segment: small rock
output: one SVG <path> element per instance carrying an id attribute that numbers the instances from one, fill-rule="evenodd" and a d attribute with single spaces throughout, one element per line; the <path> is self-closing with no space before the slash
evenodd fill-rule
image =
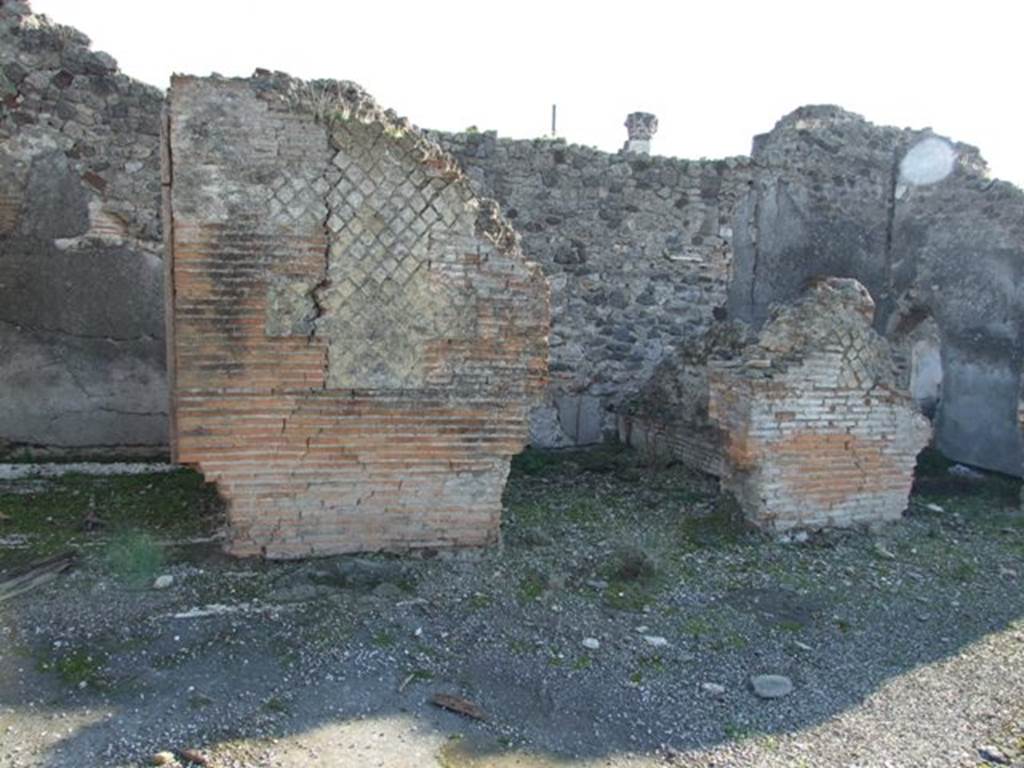
<path id="1" fill-rule="evenodd" d="M 609 584 L 607 581 L 598 579 L 587 580 L 586 585 L 596 590 L 602 591 L 608 588 Z"/>
<path id="2" fill-rule="evenodd" d="M 1018 576 L 1017 571 L 1010 568 L 1004 566 L 1000 566 L 999 572 L 1001 576 L 1011 578 L 1015 578 Z"/>
<path id="3" fill-rule="evenodd" d="M 656 647 L 665 647 L 669 645 L 668 641 L 665 637 L 650 635 L 643 635 L 644 641 L 650 645 Z"/>
<path id="4" fill-rule="evenodd" d="M 933 503 L 929 503 L 924 506 L 929 510 L 936 513 L 944 513 L 945 511 L 943 507 L 937 504 Z"/>
<path id="5" fill-rule="evenodd" d="M 590 650 L 596 650 L 600 648 L 600 641 L 596 638 L 591 637 L 587 637 L 582 640 L 582 646 Z"/>
<path id="6" fill-rule="evenodd" d="M 175 762 L 175 755 L 169 751 L 161 751 L 152 755 L 150 759 L 150 764 L 156 766 L 162 766 L 171 764 Z"/>
<path id="7" fill-rule="evenodd" d="M 701 684 L 701 689 L 710 696 L 717 698 L 724 696 L 726 690 L 723 685 L 711 682 L 706 682 Z"/>
<path id="8" fill-rule="evenodd" d="M 188 762 L 201 766 L 207 766 L 210 764 L 207 756 L 198 750 L 194 749 L 184 749 L 180 751 L 181 758 Z"/>
<path id="9" fill-rule="evenodd" d="M 793 536 L 793 541 L 796 543 L 806 543 L 809 538 L 809 534 L 805 531 L 797 531 Z"/>
<path id="10" fill-rule="evenodd" d="M 948 468 L 947 472 L 952 476 L 969 480 L 977 481 L 985 479 L 985 475 L 962 464 L 956 464 Z"/>
<path id="11" fill-rule="evenodd" d="M 793 641 L 794 646 L 800 650 L 807 652 L 813 651 L 813 647 L 809 645 L 798 640 Z"/>
<path id="12" fill-rule="evenodd" d="M 750 678 L 750 682 L 755 694 L 760 698 L 769 699 L 775 699 L 784 697 L 790 694 L 793 690 L 793 686 L 792 682 L 788 677 L 780 675 L 769 674 L 767 675 L 755 675 Z"/>
<path id="13" fill-rule="evenodd" d="M 169 574 L 163 574 L 156 578 L 153 584 L 153 588 L 159 590 L 166 589 L 172 586 L 174 582 L 174 577 Z"/>
<path id="14" fill-rule="evenodd" d="M 996 746 L 988 745 L 978 748 L 979 755 L 987 762 L 1003 765 L 1009 765 L 1011 760 Z"/>
<path id="15" fill-rule="evenodd" d="M 876 542 L 874 546 L 874 550 L 877 555 L 886 559 L 896 559 L 896 555 L 886 548 L 884 544 L 880 542 Z"/>

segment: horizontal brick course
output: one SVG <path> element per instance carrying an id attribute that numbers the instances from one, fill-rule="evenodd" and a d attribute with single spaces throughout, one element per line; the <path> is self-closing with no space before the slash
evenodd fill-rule
<path id="1" fill-rule="evenodd" d="M 510 459 L 526 440 L 526 412 L 547 383 L 547 289 L 540 271 L 521 256 L 515 237 L 489 204 L 476 199 L 450 159 L 408 126 L 383 113 L 352 84 L 303 84 L 278 74 L 246 80 L 174 78 L 170 97 L 168 132 L 171 163 L 174 436 L 177 461 L 199 466 L 228 502 L 231 553 L 285 557 L 411 547 L 482 546 L 497 541 L 501 497 Z"/>

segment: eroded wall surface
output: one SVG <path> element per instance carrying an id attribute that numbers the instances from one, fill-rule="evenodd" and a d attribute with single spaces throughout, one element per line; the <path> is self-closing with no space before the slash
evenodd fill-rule
<path id="1" fill-rule="evenodd" d="M 90 455 L 164 454 L 167 446 L 167 397 L 164 354 L 158 136 L 161 93 L 119 74 L 113 58 L 91 50 L 85 35 L 32 14 L 24 3 L 0 3 L 0 393 L 0 456 L 61 454 Z"/>
<path id="2" fill-rule="evenodd" d="M 1024 451 L 1016 414 L 1019 408 L 1024 302 L 1024 193 L 1009 183 L 990 180 L 977 149 L 927 132 L 876 126 L 835 106 L 803 107 L 783 118 L 770 133 L 755 138 L 753 159 L 758 171 L 753 189 L 737 208 L 734 244 L 734 276 L 729 289 L 729 314 L 761 326 L 773 303 L 792 301 L 815 275 L 856 277 L 876 300 L 875 328 L 896 344 L 910 345 L 897 356 L 910 364 L 919 323 L 934 323 L 941 361 L 941 390 L 934 408 L 937 446 L 952 459 L 1020 475 Z"/>
<path id="3" fill-rule="evenodd" d="M 731 359 L 710 361 L 708 374 L 710 419 L 720 427 L 724 436 L 723 489 L 735 495 L 748 520 L 763 528 L 778 530 L 794 527 L 841 526 L 898 519 L 906 507 L 918 454 L 930 440 L 931 426 L 899 384 L 889 344 L 870 327 L 875 307 L 865 288 L 852 279 L 819 279 L 796 301 L 777 310 L 763 327 L 756 342 Z"/>
<path id="4" fill-rule="evenodd" d="M 615 414 L 629 417 L 631 440 L 660 445 L 669 434 L 696 447 L 700 431 L 683 435 L 655 419 L 642 420 L 633 405 L 649 393 L 659 365 L 702 338 L 714 318 L 737 318 L 760 328 L 774 303 L 793 301 L 816 275 L 853 276 L 868 288 L 877 305 L 874 327 L 892 341 L 909 386 L 922 394 L 921 407 L 935 420 L 937 445 L 952 459 L 1019 474 L 1024 453 L 1016 417 L 1020 382 L 1021 270 L 1024 263 L 1024 195 L 1012 185 L 989 180 L 976 149 L 924 132 L 876 126 L 838 107 L 803 107 L 782 119 L 771 133 L 755 137 L 753 157 L 698 163 L 620 153 L 611 155 L 555 141 L 505 141 L 490 133 L 441 135 L 441 140 L 459 157 L 478 189 L 507 205 L 529 248 L 551 278 L 553 295 L 552 377 L 547 406 L 536 411 L 532 439 L 538 445 L 586 444 L 615 431 Z M 922 322 L 937 341 L 927 358 L 926 382 L 910 380 Z"/>
<path id="5" fill-rule="evenodd" d="M 541 270 L 523 258 L 515 235 L 492 203 L 476 198 L 454 160 L 351 83 L 300 82 L 279 74 L 260 73 L 250 80 L 174 78 L 169 97 L 169 194 L 172 245 L 174 445 L 179 462 L 197 464 L 228 501 L 231 553 L 284 557 L 410 547 L 481 546 L 497 541 L 502 493 L 510 459 L 527 442 L 527 413 L 547 381 L 548 290 Z"/>
<path id="6" fill-rule="evenodd" d="M 546 403 L 535 411 L 530 440 L 540 446 L 585 445 L 615 436 L 617 406 L 640 390 L 658 366 L 681 343 L 701 337 L 726 304 L 731 269 L 733 208 L 745 197 L 754 172 L 748 157 L 699 162 L 623 153 L 613 154 L 551 140 L 520 141 L 500 139 L 493 133 L 433 135 L 458 158 L 479 193 L 497 199 L 522 238 L 526 252 L 543 265 L 552 293 L 551 380 Z"/>
<path id="7" fill-rule="evenodd" d="M 1020 409 L 1024 195 L 1012 185 L 988 180 L 976 149 L 923 132 L 882 127 L 835 107 L 801 107 L 756 141 L 752 157 L 696 162 L 626 153 L 610 154 L 557 141 L 513 141 L 488 133 L 436 134 L 441 143 L 457 156 L 479 195 L 498 198 L 552 285 L 551 382 L 544 402 L 533 411 L 531 441 L 540 446 L 586 445 L 614 435 L 622 404 L 635 399 L 677 348 L 700 339 L 716 317 L 742 318 L 760 327 L 774 302 L 794 300 L 815 275 L 853 276 L 869 289 L 877 304 L 875 327 L 892 342 L 906 380 L 936 424 L 936 443 L 951 459 L 1020 474 L 1024 449 L 1016 416 Z M 0 190 L 0 384 L 7 395 L 0 404 L 0 451 L 114 453 L 162 451 L 166 443 L 166 391 L 162 336 L 157 147 L 161 94 L 119 75 L 111 57 L 90 51 L 84 35 L 30 14 L 25 3 L 6 0 L 0 7 Z"/>

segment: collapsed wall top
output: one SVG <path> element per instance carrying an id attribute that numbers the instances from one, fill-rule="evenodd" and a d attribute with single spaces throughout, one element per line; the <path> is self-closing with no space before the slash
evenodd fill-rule
<path id="1" fill-rule="evenodd" d="M 232 553 L 283 557 L 390 548 L 487 544 L 496 541 L 507 462 L 526 442 L 527 410 L 546 384 L 548 293 L 541 270 L 521 256 L 517 237 L 491 202 L 477 198 L 450 156 L 351 82 L 302 82 L 278 73 L 259 72 L 251 79 L 173 77 L 169 98 L 165 168 L 169 250 L 173 434 L 178 461 L 197 464 L 228 499 Z"/>
<path id="2" fill-rule="evenodd" d="M 910 395 L 899 386 L 889 343 L 871 328 L 875 305 L 866 289 L 854 279 L 819 278 L 794 303 L 776 306 L 755 342 L 730 359 L 710 361 L 708 375 L 708 413 L 723 435 L 722 488 L 735 494 L 748 519 L 760 526 L 777 529 L 870 523 L 898 518 L 906 507 L 917 456 L 931 438 L 931 425 L 916 409 Z"/>

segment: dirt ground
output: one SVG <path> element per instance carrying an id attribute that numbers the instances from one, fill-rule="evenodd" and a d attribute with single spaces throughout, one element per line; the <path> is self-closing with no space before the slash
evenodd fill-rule
<path id="1" fill-rule="evenodd" d="M 0 603 L 0 768 L 148 765 L 156 754 L 185 766 L 189 756 L 211 766 L 360 766 L 470 768 L 518 766 L 1024 766 L 1024 521 L 1018 505 L 1019 484 L 1005 477 L 961 478 L 934 456 L 925 462 L 905 519 L 883 528 L 776 538 L 744 530 L 712 481 L 673 467 L 649 467 L 627 450 L 521 455 L 508 485 L 502 547 L 477 553 L 355 557 L 276 563 L 225 558 L 216 539 L 222 521 L 216 493 L 189 470 L 108 475 L 0 472 L 0 584 L 41 557 L 74 549 L 76 564 L 49 583 Z M 755 694 L 751 677 L 767 674 L 788 677 L 793 691 L 772 700 Z M 430 701 L 441 693 L 475 706 L 478 719 L 444 709 Z"/>

